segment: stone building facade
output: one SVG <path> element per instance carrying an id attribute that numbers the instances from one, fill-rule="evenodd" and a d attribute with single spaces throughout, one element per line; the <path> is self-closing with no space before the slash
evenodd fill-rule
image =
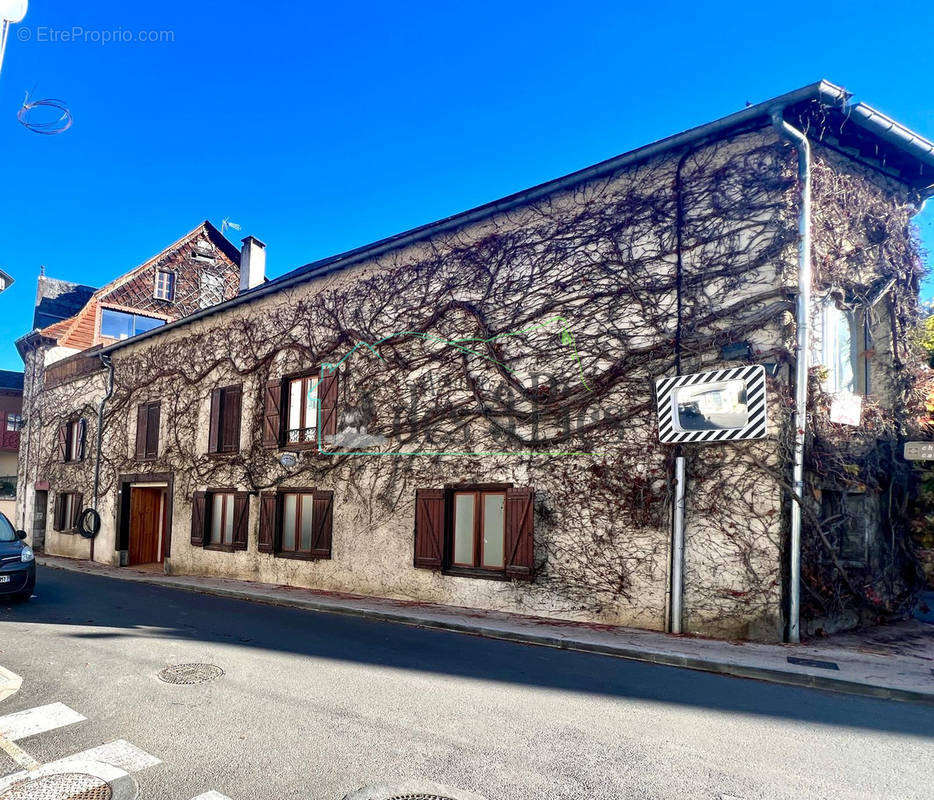
<path id="1" fill-rule="evenodd" d="M 763 440 L 682 447 L 688 459 L 683 629 L 694 634 L 779 641 L 785 627 L 799 197 L 797 153 L 769 121 L 775 107 L 811 136 L 814 185 L 813 402 L 831 402 L 843 392 L 861 398 L 864 418 L 888 420 L 885 436 L 896 436 L 907 352 L 903 335 L 916 301 L 919 271 L 908 226 L 934 164 L 869 126 L 840 127 L 849 98 L 834 86 L 819 84 L 472 211 L 291 272 L 159 328 L 72 358 L 68 369 L 26 398 L 30 458 L 21 471 L 21 517 L 28 532 L 36 484 L 44 475 L 57 513 L 45 540 L 47 552 L 115 564 L 163 563 L 166 572 L 209 575 L 665 630 L 670 616 L 672 447 L 659 444 L 653 385 L 658 376 L 761 364 L 767 372 L 768 428 Z M 821 492 L 868 493 L 878 503 L 884 489 L 858 471 L 842 488 L 810 461 L 807 508 L 834 562 L 853 541 L 821 527 Z M 82 420 L 86 444 L 81 458 L 71 458 L 62 425 Z M 866 552 L 890 561 L 880 520 L 866 527 Z M 879 439 L 833 424 L 839 451 L 853 440 L 877 449 Z M 79 535 L 78 513 L 95 507 L 102 523 L 94 539 Z"/>

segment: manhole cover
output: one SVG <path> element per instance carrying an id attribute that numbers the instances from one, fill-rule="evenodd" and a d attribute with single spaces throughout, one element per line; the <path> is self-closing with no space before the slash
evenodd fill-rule
<path id="1" fill-rule="evenodd" d="M 65 773 L 41 777 L 21 784 L 0 795 L 0 800 L 111 800 L 112 794 L 110 786 L 103 780 L 93 775 L 82 773 Z"/>
<path id="2" fill-rule="evenodd" d="M 165 668 L 158 673 L 159 679 L 166 683 L 192 685 L 213 680 L 223 675 L 223 671 L 220 667 L 210 664 L 195 663 L 177 665 Z"/>

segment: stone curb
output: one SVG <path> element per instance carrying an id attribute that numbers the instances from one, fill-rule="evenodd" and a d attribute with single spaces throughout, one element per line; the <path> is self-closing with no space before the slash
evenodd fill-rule
<path id="1" fill-rule="evenodd" d="M 22 683 L 22 678 L 14 673 L 1 666 L 0 667 L 0 702 L 18 691 Z"/>
<path id="2" fill-rule="evenodd" d="M 902 689 L 813 674 L 796 672 L 774 668 L 738 664 L 626 646 L 582 641 L 550 635 L 500 629 L 472 623 L 434 619 L 400 611 L 380 610 L 300 598 L 275 597 L 259 593 L 191 583 L 180 576 L 149 577 L 141 575 L 100 574 L 105 577 L 185 590 L 207 595 L 312 611 L 344 615 L 478 636 L 485 638 L 550 647 L 558 649 L 604 655 L 637 661 L 806 688 L 818 689 L 854 695 L 934 706 L 934 693 Z M 81 566 L 48 561 L 38 557 L 37 562 L 50 568 L 91 574 L 98 574 Z"/>

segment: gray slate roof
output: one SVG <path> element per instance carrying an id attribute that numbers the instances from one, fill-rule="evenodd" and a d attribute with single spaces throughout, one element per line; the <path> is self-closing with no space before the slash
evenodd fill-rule
<path id="1" fill-rule="evenodd" d="M 44 276 L 39 276 L 38 287 L 33 325 L 33 329 L 41 329 L 60 321 L 71 318 L 82 309 L 96 290 L 94 287 L 73 283 Z"/>
<path id="2" fill-rule="evenodd" d="M 17 391 L 22 391 L 24 382 L 24 373 L 4 370 L 0 370 L 0 390 Z"/>

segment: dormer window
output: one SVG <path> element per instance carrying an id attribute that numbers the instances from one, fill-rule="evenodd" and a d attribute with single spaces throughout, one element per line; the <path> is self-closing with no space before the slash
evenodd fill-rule
<path id="1" fill-rule="evenodd" d="M 167 270 L 156 270 L 155 277 L 154 298 L 157 299 L 173 302 L 175 294 L 175 281 L 176 277 L 174 272 Z"/>
<path id="2" fill-rule="evenodd" d="M 103 308 L 102 312 L 100 334 L 102 338 L 117 340 L 122 340 L 165 324 L 165 320 L 125 312 L 113 309 Z"/>

